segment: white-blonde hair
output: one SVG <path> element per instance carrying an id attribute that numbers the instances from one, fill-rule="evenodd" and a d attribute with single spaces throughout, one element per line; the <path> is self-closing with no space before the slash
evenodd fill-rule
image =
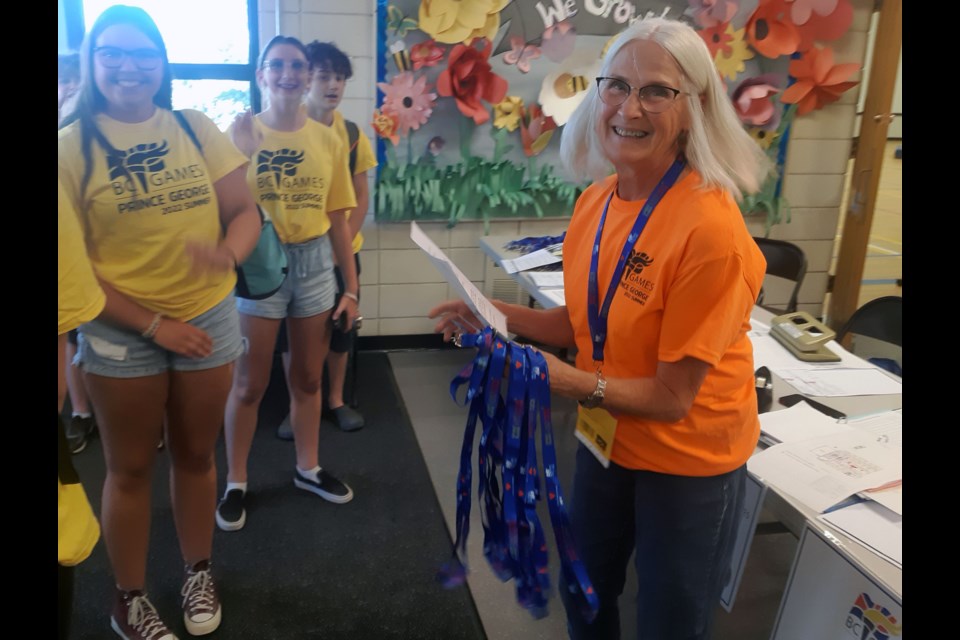
<path id="1" fill-rule="evenodd" d="M 705 185 L 723 188 L 739 200 L 744 194 L 758 191 L 773 165 L 763 151 L 744 129 L 720 80 L 707 46 L 694 29 L 680 21 L 663 18 L 648 18 L 637 21 L 623 31 L 610 47 L 603 60 L 600 75 L 607 75 L 613 60 L 623 47 L 636 40 L 647 40 L 657 43 L 676 61 L 683 75 L 681 90 L 685 93 L 690 116 L 690 125 L 684 150 L 689 165 L 701 175 Z M 601 180 L 612 172 L 613 167 L 600 142 L 603 125 L 600 116 L 603 106 L 595 89 L 590 90 L 564 126 L 561 141 L 561 158 L 566 169 L 574 176 L 588 176 L 594 180 Z"/>

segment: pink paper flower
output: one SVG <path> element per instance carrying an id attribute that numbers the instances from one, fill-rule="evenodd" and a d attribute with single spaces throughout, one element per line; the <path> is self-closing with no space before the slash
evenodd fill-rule
<path id="1" fill-rule="evenodd" d="M 437 78 L 437 90 L 440 95 L 455 98 L 458 109 L 465 116 L 473 119 L 476 124 L 484 124 L 491 116 L 480 100 L 493 104 L 501 102 L 507 93 L 508 82 L 493 72 L 489 60 L 492 44 L 487 39 L 479 39 L 482 49 L 457 43 L 450 52 L 447 67 Z"/>
<path id="2" fill-rule="evenodd" d="M 410 49 L 410 57 L 412 61 L 414 70 L 418 70 L 424 67 L 432 67 L 438 65 L 442 60 L 444 56 L 444 50 L 436 45 L 435 40 L 431 39 L 412 45 Z"/>
<path id="3" fill-rule="evenodd" d="M 569 56 L 575 48 L 576 34 L 575 26 L 568 20 L 555 23 L 543 31 L 542 37 L 541 50 L 546 57 L 555 63 L 559 63 Z"/>
<path id="4" fill-rule="evenodd" d="M 415 78 L 413 72 L 405 72 L 395 76 L 390 83 L 377 83 L 378 87 L 384 92 L 385 97 L 381 108 L 395 117 L 397 122 L 397 132 L 401 135 L 407 135 L 411 129 L 416 130 L 430 118 L 437 94 L 428 91 L 426 77 Z"/>
<path id="5" fill-rule="evenodd" d="M 834 12 L 837 7 L 839 0 L 785 0 L 791 4 L 790 12 L 790 16 L 793 23 L 799 26 L 805 24 L 810 18 L 813 13 L 823 16 L 828 16 Z"/>
<path id="6" fill-rule="evenodd" d="M 690 12 L 696 23 L 702 27 L 710 27 L 729 22 L 737 12 L 739 3 L 735 0 L 688 0 L 691 8 Z"/>
<path id="7" fill-rule="evenodd" d="M 780 111 L 772 101 L 772 97 L 781 91 L 780 87 L 781 81 L 772 73 L 746 79 L 737 86 L 731 97 L 736 111 L 743 124 L 759 127 L 767 131 L 774 130 L 778 127 L 780 120 Z"/>

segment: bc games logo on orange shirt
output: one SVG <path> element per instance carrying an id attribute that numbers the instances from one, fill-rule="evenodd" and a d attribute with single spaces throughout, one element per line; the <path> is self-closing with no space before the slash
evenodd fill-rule
<path id="1" fill-rule="evenodd" d="M 902 633 L 902 624 L 898 622 L 889 609 L 873 601 L 867 593 L 861 593 L 857 597 L 846 618 L 846 626 L 851 636 L 860 640 L 888 640 L 901 637 Z"/>

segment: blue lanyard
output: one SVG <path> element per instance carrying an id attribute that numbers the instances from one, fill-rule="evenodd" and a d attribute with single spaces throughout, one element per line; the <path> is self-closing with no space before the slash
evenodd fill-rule
<path id="1" fill-rule="evenodd" d="M 651 214 L 665 193 L 673 186 L 685 165 L 684 156 L 679 156 L 667 171 L 655 187 L 638 214 L 632 229 L 623 246 L 609 286 L 606 291 L 602 307 L 598 307 L 599 296 L 598 289 L 598 265 L 601 238 L 607 212 L 615 191 L 612 191 L 606 202 L 599 222 L 592 253 L 588 284 L 588 319 L 593 347 L 593 360 L 597 363 L 602 363 L 604 359 L 603 352 L 607 334 L 607 320 L 611 304 L 631 250 L 635 245 L 647 223 Z"/>
<path id="2" fill-rule="evenodd" d="M 484 531 L 484 555 L 497 577 L 504 581 L 515 579 L 518 603 L 538 618 L 545 616 L 551 588 L 545 534 L 536 509 L 538 501 L 546 497 L 557 542 L 562 571 L 585 619 L 591 621 L 599 610 L 599 602 L 576 548 L 557 476 L 555 448 L 550 413 L 550 392 L 547 366 L 542 354 L 504 339 L 488 327 L 479 333 L 461 336 L 461 345 L 478 349 L 476 358 L 453 379 L 449 388 L 455 401 L 459 387 L 468 385 L 463 405 L 470 406 L 461 452 L 457 488 L 456 536 L 453 559 L 441 568 L 437 578 L 447 587 L 463 584 L 467 571 L 466 540 L 469 530 L 471 471 L 470 458 L 478 419 L 482 424 L 478 453 L 478 499 Z M 541 433 L 543 472 L 546 495 L 542 494 L 535 435 L 539 424 Z M 508 369 L 504 399 L 502 380 L 505 365 Z"/>

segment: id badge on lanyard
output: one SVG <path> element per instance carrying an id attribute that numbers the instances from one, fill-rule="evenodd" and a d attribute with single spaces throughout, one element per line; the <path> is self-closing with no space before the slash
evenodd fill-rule
<path id="1" fill-rule="evenodd" d="M 633 226 L 626 239 L 602 303 L 600 303 L 598 281 L 600 246 L 606 216 L 615 191 L 612 191 L 606 202 L 599 221 L 591 258 L 587 297 L 587 315 L 593 346 L 592 355 L 599 375 L 604 361 L 604 350 L 607 334 L 607 323 L 610 307 L 622 276 L 629 255 L 639 238 L 652 212 L 663 196 L 674 184 L 685 166 L 685 157 L 679 156 L 657 184 L 638 213 Z M 616 419 L 606 410 L 598 407 L 588 409 L 580 406 L 575 434 L 605 468 L 609 466 L 617 425 Z"/>

